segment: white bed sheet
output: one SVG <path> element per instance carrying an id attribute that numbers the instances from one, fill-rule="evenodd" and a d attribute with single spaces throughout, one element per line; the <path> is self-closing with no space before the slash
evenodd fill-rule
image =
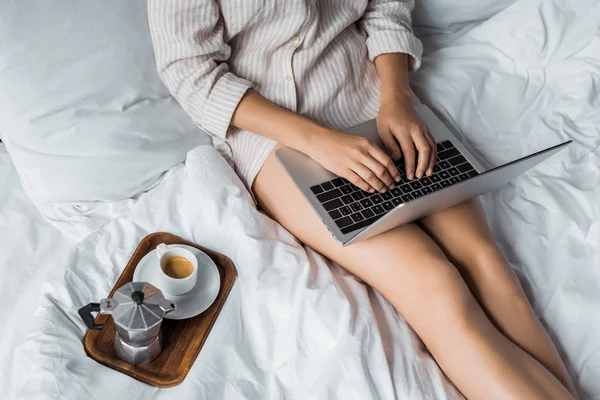
<path id="1" fill-rule="evenodd" d="M 53 258 L 64 256 L 70 247 L 70 243 L 61 233 L 44 219 L 23 192 L 19 179 L 4 145 L 0 143 L 0 311 L 0 323 L 0 393 L 7 393 L 11 387 L 11 373 L 14 349 L 23 341 L 31 323 L 33 314 L 38 305 L 42 283 Z"/>
<path id="2" fill-rule="evenodd" d="M 520 0 L 488 19 L 455 26 L 452 31 L 421 36 L 426 50 L 423 66 L 413 78 L 415 92 L 441 116 L 475 151 L 493 164 L 499 164 L 570 139 L 575 143 L 499 191 L 483 197 L 483 205 L 493 232 L 519 276 L 537 312 L 557 344 L 583 398 L 600 398 L 600 234 L 600 3 L 596 1 L 540 0 Z"/>
<path id="3" fill-rule="evenodd" d="M 145 399 L 150 398 L 251 399 L 398 398 L 454 399 L 459 397 L 407 325 L 382 298 L 339 267 L 328 265 L 322 257 L 302 247 L 288 232 L 256 210 L 242 183 L 213 147 L 202 146 L 189 153 L 185 166 L 172 170 L 159 186 L 139 198 L 129 215 L 119 217 L 77 245 L 66 260 L 52 265 L 28 340 L 16 350 L 13 374 L 13 397 L 20 399 L 35 398 L 42 393 L 49 398 Z M 175 388 L 160 391 L 100 365 L 86 356 L 81 343 L 85 329 L 77 314 L 78 307 L 107 295 L 140 239 L 154 231 L 170 232 L 229 256 L 238 267 L 238 279 L 204 347 L 186 380 Z"/>
<path id="4" fill-rule="evenodd" d="M 27 340 L 17 347 L 13 361 L 0 366 L 13 398 L 119 398 L 281 399 L 393 398 L 428 399 L 460 398 L 406 324 L 381 297 L 312 251 L 303 249 L 286 231 L 254 209 L 242 185 L 212 148 L 202 146 L 189 154 L 186 165 L 173 169 L 160 185 L 138 199 L 130 214 L 121 216 L 76 246 L 63 261 L 51 262 L 38 270 L 51 272 L 44 282 L 37 314 L 27 324 Z M 520 0 L 487 20 L 473 21 L 451 32 L 423 37 L 427 51 L 422 70 L 414 77 L 416 92 L 485 159 L 497 164 L 570 138 L 575 144 L 502 189 L 482 198 L 492 230 L 518 273 L 536 309 L 558 345 L 584 400 L 600 396 L 600 223 L 600 11 L 595 1 Z M 210 337 L 187 379 L 178 387 L 166 390 L 152 388 L 112 371 L 87 358 L 81 344 L 84 328 L 75 311 L 82 305 L 105 296 L 138 242 L 145 234 L 160 230 L 171 232 L 229 255 L 239 268 L 239 278 Z M 24 309 L 31 309 L 31 299 L 20 300 Z M 9 322 L 28 316 L 12 313 Z M 20 299 L 18 291 L 11 288 L 11 296 Z"/>

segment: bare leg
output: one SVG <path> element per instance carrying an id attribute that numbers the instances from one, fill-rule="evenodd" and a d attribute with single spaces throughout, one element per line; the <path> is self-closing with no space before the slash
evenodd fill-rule
<path id="1" fill-rule="evenodd" d="M 425 218 L 420 221 L 425 230 L 430 234 L 459 269 L 475 295 L 497 327 L 516 344 L 536 359 L 550 371 L 576 396 L 576 392 L 573 384 L 556 348 L 529 303 L 514 272 L 506 262 L 492 235 L 482 212 L 475 201 L 470 201 L 440 212 Z"/>
<path id="2" fill-rule="evenodd" d="M 272 153 L 255 181 L 253 189 L 263 210 L 289 230 L 300 240 L 344 267 L 381 292 L 405 318 L 425 343 L 440 366 L 462 393 L 470 399 L 573 399 L 561 383 L 537 361 L 504 336 L 489 320 L 467 287 L 456 268 L 451 264 L 430 237 L 414 224 L 408 224 L 370 239 L 343 248 L 334 240 L 275 159 Z"/>

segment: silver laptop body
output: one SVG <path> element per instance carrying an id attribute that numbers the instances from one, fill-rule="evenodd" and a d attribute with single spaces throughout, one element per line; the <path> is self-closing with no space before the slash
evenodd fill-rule
<path id="1" fill-rule="evenodd" d="M 479 159 L 457 140 L 450 131 L 426 105 L 417 105 L 416 110 L 427 125 L 437 143 L 450 145 L 448 154 L 454 154 L 445 164 L 438 160 L 438 164 L 452 167 L 446 171 L 459 168 L 466 171 L 455 177 L 438 181 L 435 189 L 431 191 L 435 184 L 428 180 L 429 185 L 415 183 L 405 181 L 397 185 L 399 194 L 403 187 L 413 191 L 398 197 L 397 201 L 393 199 L 382 200 L 380 194 L 368 195 L 342 180 L 306 155 L 290 148 L 282 148 L 275 151 L 278 160 L 337 241 L 344 245 L 365 239 L 475 197 L 497 189 L 568 145 L 569 141 L 491 169 L 484 161 Z M 377 133 L 375 120 L 371 120 L 345 131 L 368 138 L 383 149 L 383 145 Z M 448 162 L 458 162 L 464 158 L 467 162 L 454 166 Z M 376 195 L 378 200 L 376 205 L 370 199 Z M 439 188 L 445 180 L 448 186 Z M 465 158 L 456 157 L 457 151 Z"/>

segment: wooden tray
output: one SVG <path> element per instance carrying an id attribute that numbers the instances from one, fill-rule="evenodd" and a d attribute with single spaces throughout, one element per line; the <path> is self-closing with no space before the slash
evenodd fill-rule
<path id="1" fill-rule="evenodd" d="M 103 323 L 104 327 L 101 331 L 89 330 L 86 334 L 84 340 L 84 348 L 89 356 L 100 363 L 155 387 L 166 388 L 175 386 L 181 383 L 187 375 L 207 338 L 236 279 L 237 271 L 231 260 L 225 256 L 190 242 L 171 234 L 158 232 L 148 235 L 141 241 L 108 297 L 112 297 L 117 289 L 132 280 L 134 271 L 140 260 L 160 243 L 173 244 L 185 244 L 198 248 L 210 256 L 217 266 L 220 274 L 221 283 L 219 293 L 215 301 L 206 311 L 195 317 L 184 320 L 164 320 L 161 328 L 163 336 L 163 349 L 161 354 L 150 363 L 133 366 L 119 359 L 113 347 L 114 338 L 116 331 L 112 318 L 108 315 L 97 315 L 94 323 Z"/>

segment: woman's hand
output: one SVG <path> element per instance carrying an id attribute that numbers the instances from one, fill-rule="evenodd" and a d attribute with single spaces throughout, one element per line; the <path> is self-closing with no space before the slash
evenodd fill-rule
<path id="1" fill-rule="evenodd" d="M 415 177 L 420 178 L 425 174 L 429 176 L 432 175 L 436 157 L 436 147 L 435 142 L 423 120 L 413 108 L 410 97 L 397 96 L 392 98 L 382 99 L 377 119 L 378 132 L 392 158 L 397 161 L 402 155 L 405 159 L 406 176 L 411 180 Z"/>
<path id="2" fill-rule="evenodd" d="M 363 190 L 369 192 L 379 191 L 384 192 L 394 187 L 395 183 L 400 181 L 400 175 L 391 158 L 383 151 L 367 139 L 363 137 L 331 129 L 325 129 L 312 135 L 307 145 L 302 151 L 330 171 L 346 179 Z"/>

